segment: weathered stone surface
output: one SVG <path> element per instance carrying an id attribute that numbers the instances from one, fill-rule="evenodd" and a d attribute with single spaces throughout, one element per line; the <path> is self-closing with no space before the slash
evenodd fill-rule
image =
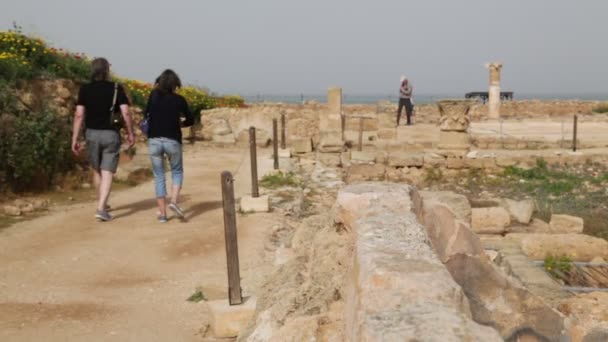
<path id="1" fill-rule="evenodd" d="M 443 204 L 450 208 L 456 215 L 458 219 L 468 223 L 471 219 L 471 213 L 472 211 L 471 206 L 466 196 L 449 191 L 419 191 L 425 203 L 430 202 L 435 202 Z"/>
<path id="2" fill-rule="evenodd" d="M 376 152 L 366 151 L 352 151 L 350 152 L 351 156 L 350 155 L 351 162 L 370 163 L 374 163 L 376 160 Z"/>
<path id="3" fill-rule="evenodd" d="M 336 132 L 324 132 L 321 136 L 318 148 L 319 152 L 329 153 L 333 153 L 342 152 L 344 148 L 344 143 L 341 138 L 340 133 Z"/>
<path id="4" fill-rule="evenodd" d="M 255 198 L 257 197 L 245 196 L 242 197 L 240 203 L 240 210 L 245 213 L 262 212 L 270 212 L 269 201 L 269 197 L 266 195 Z"/>
<path id="5" fill-rule="evenodd" d="M 249 321 L 254 315 L 256 307 L 256 300 L 254 296 L 246 299 L 244 303 L 240 305 L 230 305 L 227 299 L 211 301 L 207 302 L 211 316 L 211 327 L 213 334 L 217 337 L 222 338 L 237 337 L 242 330 L 246 327 Z"/>
<path id="6" fill-rule="evenodd" d="M 444 205 L 433 201 L 428 201 L 423 197 L 423 215 L 422 220 L 427 231 L 433 247 L 442 262 L 445 262 L 453 256 L 457 254 L 463 254 L 479 256 L 484 255 L 484 251 L 480 241 L 476 234 L 474 234 L 467 224 L 457 219 L 456 215 L 451 209 Z"/>
<path id="7" fill-rule="evenodd" d="M 397 135 L 397 132 L 395 128 L 393 127 L 394 128 L 387 129 L 383 129 L 379 130 L 377 134 L 379 139 L 385 139 L 387 140 L 396 139 Z M 394 126 L 394 122 L 392 125 Z"/>
<path id="8" fill-rule="evenodd" d="M 470 146 L 470 138 L 467 132 L 440 131 L 439 138 L 439 142 L 438 147 L 441 149 L 468 149 Z"/>
<path id="9" fill-rule="evenodd" d="M 503 204 L 511 216 L 511 220 L 522 224 L 526 224 L 530 223 L 531 218 L 534 211 L 535 206 L 533 200 L 529 199 L 518 201 L 509 199 L 504 199 Z"/>
<path id="10" fill-rule="evenodd" d="M 329 88 L 327 93 L 328 109 L 329 113 L 334 114 L 341 114 L 342 110 L 342 88 L 338 87 L 333 87 Z"/>
<path id="11" fill-rule="evenodd" d="M 438 154 L 434 153 L 427 153 L 425 154 L 424 155 L 424 164 L 426 168 L 426 166 L 441 167 L 446 166 L 447 162 L 446 158 Z"/>
<path id="12" fill-rule="evenodd" d="M 347 170 L 345 181 L 348 184 L 365 181 L 381 181 L 385 179 L 385 166 L 377 164 L 372 165 L 366 164 L 362 164 L 360 165 L 351 165 Z"/>
<path id="13" fill-rule="evenodd" d="M 512 233 L 550 233 L 550 229 L 549 224 L 539 219 L 535 219 L 530 220 L 532 221 L 527 225 L 512 225 L 507 228 L 507 232 Z"/>
<path id="14" fill-rule="evenodd" d="M 293 141 L 292 146 L 294 153 L 299 154 L 309 153 L 312 152 L 312 143 L 310 138 L 307 138 L 303 139 L 298 139 Z"/>
<path id="15" fill-rule="evenodd" d="M 428 341 L 501 341 L 500 337 L 493 329 L 476 324 L 469 319 L 468 304 L 460 289 L 453 281 L 430 247 L 423 227 L 418 223 L 412 210 L 420 210 L 421 200 L 411 186 L 383 183 L 363 183 L 346 187 L 339 192 L 336 206 L 337 220 L 346 226 L 354 238 L 354 266 L 346 285 L 345 305 L 346 341 L 408 341 L 422 338 Z"/>
<path id="16" fill-rule="evenodd" d="M 474 232 L 484 234 L 500 234 L 505 232 L 505 228 L 510 224 L 510 215 L 503 207 L 491 207 L 489 208 L 472 208 L 472 228 Z"/>
<path id="17" fill-rule="evenodd" d="M 446 163 L 447 168 L 452 169 L 460 169 L 465 168 L 466 164 L 464 159 L 462 158 L 452 157 L 448 157 L 446 161 L 447 165 Z"/>
<path id="18" fill-rule="evenodd" d="M 396 152 L 395 152 L 389 154 L 388 159 L 388 165 L 394 167 L 422 167 L 424 163 L 424 155 L 421 153 Z"/>
<path id="19" fill-rule="evenodd" d="M 468 100 L 443 100 L 437 102 L 440 116 L 440 129 L 443 131 L 451 131 L 464 132 L 468 129 L 470 120 L 468 113 L 474 101 Z"/>
<path id="20" fill-rule="evenodd" d="M 608 341 L 608 292 L 591 292 L 593 293 L 580 294 L 565 300 L 558 306 L 558 310 L 568 317 L 574 320 L 570 330 L 570 336 L 573 342 L 601 342 Z"/>
<path id="21" fill-rule="evenodd" d="M 541 233 L 531 234 L 522 234 L 515 233 L 511 234 L 507 234 L 507 239 L 519 242 L 523 251 L 528 257 L 538 260 L 542 260 L 548 255 L 566 255 L 576 261 L 589 261 L 596 257 L 608 258 L 608 241 L 586 235 L 573 233 L 569 234 L 545 234 Z"/>
<path id="22" fill-rule="evenodd" d="M 22 213 L 20 208 L 16 206 L 10 205 L 5 205 L 3 206 L 2 207 L 2 213 L 9 216 L 21 216 Z"/>
<path id="23" fill-rule="evenodd" d="M 236 143 L 236 140 L 233 134 L 228 134 L 224 135 L 213 135 L 211 140 L 215 143 L 222 144 L 229 144 L 231 145 Z"/>
<path id="24" fill-rule="evenodd" d="M 559 215 L 553 214 L 549 223 L 551 232 L 556 233 L 582 233 L 584 226 L 584 222 L 582 218 L 568 215 Z"/>
<path id="25" fill-rule="evenodd" d="M 536 297 L 504 275 L 500 271 L 496 266 L 486 259 L 460 254 L 451 258 L 446 264 L 455 281 L 460 285 L 469 299 L 474 320 L 479 323 L 497 328 L 503 338 L 510 341 L 524 328 L 530 329 L 535 333 L 551 341 L 560 341 L 565 337 L 563 317 L 544 303 L 540 298 Z"/>

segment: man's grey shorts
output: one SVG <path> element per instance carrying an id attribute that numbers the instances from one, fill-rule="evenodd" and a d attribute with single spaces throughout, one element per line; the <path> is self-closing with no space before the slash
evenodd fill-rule
<path id="1" fill-rule="evenodd" d="M 120 147 L 121 145 L 120 136 L 118 132 L 113 130 L 103 130 L 87 129 L 85 134 L 86 140 L 86 146 L 90 163 L 92 168 L 99 171 L 103 170 L 115 173 L 118 165 Z"/>

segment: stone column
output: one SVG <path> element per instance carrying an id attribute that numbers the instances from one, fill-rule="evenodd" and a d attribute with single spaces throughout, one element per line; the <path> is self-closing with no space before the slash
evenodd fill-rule
<path id="1" fill-rule="evenodd" d="M 488 117 L 492 119 L 498 119 L 500 116 L 500 78 L 501 74 L 502 64 L 497 62 L 493 62 L 486 65 L 486 66 L 490 71 L 489 94 L 488 105 Z"/>
<path id="2" fill-rule="evenodd" d="M 470 141 L 468 131 L 470 121 L 469 116 L 469 110 L 474 101 L 470 100 L 455 99 L 453 100 L 442 100 L 437 103 L 439 108 L 440 116 L 440 136 L 438 148 L 442 149 L 468 149 L 470 145 Z"/>
<path id="3" fill-rule="evenodd" d="M 327 111 L 320 113 L 320 125 L 319 129 L 320 133 L 319 150 L 321 152 L 341 152 L 343 149 L 344 143 L 342 139 L 342 89 L 338 87 L 333 87 L 328 89 L 327 97 L 328 101 L 328 107 Z"/>

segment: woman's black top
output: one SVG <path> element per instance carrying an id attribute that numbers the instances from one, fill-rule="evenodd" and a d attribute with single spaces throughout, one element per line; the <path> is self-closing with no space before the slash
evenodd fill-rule
<path id="1" fill-rule="evenodd" d="M 85 126 L 87 129 L 110 130 L 114 130 L 110 110 L 112 105 L 115 83 L 107 81 L 93 81 L 80 87 L 77 104 L 85 107 Z M 118 112 L 121 105 L 130 104 L 122 86 L 119 86 L 117 90 L 117 97 L 114 110 Z"/>
<path id="2" fill-rule="evenodd" d="M 194 118 L 184 97 L 180 95 L 172 93 L 164 93 L 159 90 L 154 90 L 149 96 L 146 112 L 149 116 L 149 138 L 157 138 L 161 137 L 175 140 L 182 144 L 182 137 L 181 128 L 194 125 Z M 186 121 L 181 121 L 182 115 Z"/>

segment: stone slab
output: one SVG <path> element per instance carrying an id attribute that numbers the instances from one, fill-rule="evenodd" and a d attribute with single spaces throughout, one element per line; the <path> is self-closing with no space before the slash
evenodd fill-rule
<path id="1" fill-rule="evenodd" d="M 211 315 L 211 329 L 215 337 L 222 338 L 233 338 L 238 336 L 244 329 L 247 325 L 250 319 L 254 316 L 257 302 L 256 297 L 250 297 L 248 298 L 244 298 L 244 303 L 240 305 L 230 305 L 228 299 L 216 300 L 207 302 L 208 307 Z"/>
<path id="2" fill-rule="evenodd" d="M 270 212 L 269 201 L 269 195 L 265 195 L 256 198 L 249 196 L 242 196 L 240 203 L 240 210 L 245 213 L 258 212 Z"/>
<path id="3" fill-rule="evenodd" d="M 470 138 L 468 133 L 464 132 L 444 131 L 440 131 L 439 136 L 439 142 L 438 147 L 441 149 L 470 149 Z"/>
<path id="4" fill-rule="evenodd" d="M 312 143 L 310 138 L 307 138 L 303 139 L 298 139 L 294 140 L 292 144 L 294 153 L 299 154 L 309 153 L 312 152 Z"/>
<path id="5" fill-rule="evenodd" d="M 279 158 L 290 158 L 291 156 L 291 150 L 289 149 L 278 149 L 278 154 Z"/>
<path id="6" fill-rule="evenodd" d="M 376 152 L 360 151 L 351 151 L 350 160 L 353 162 L 373 163 L 376 161 L 376 157 L 377 153 Z"/>

